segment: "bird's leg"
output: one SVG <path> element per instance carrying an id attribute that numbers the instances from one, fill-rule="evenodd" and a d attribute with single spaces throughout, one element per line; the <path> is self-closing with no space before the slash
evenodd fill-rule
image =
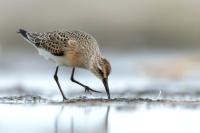
<path id="1" fill-rule="evenodd" d="M 74 79 L 75 67 L 73 67 L 71 77 L 71 81 L 76 83 L 85 88 L 85 92 L 89 92 L 91 94 L 90 90 L 91 91 L 99 93 L 103 93 L 102 92 L 94 90 L 87 86 Z"/>
<path id="2" fill-rule="evenodd" d="M 59 66 L 57 66 L 56 69 L 54 76 L 54 78 L 56 82 L 61 93 L 64 101 L 65 100 L 67 99 L 64 94 L 60 85 L 60 83 L 59 83 L 57 74 Z"/>

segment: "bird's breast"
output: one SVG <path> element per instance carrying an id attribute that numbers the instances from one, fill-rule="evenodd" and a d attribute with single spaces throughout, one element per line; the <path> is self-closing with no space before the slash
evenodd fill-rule
<path id="1" fill-rule="evenodd" d="M 65 54 L 68 61 L 70 65 L 75 67 L 86 68 L 87 64 L 87 59 L 86 59 L 84 54 L 82 52 L 69 48 L 67 49 Z"/>

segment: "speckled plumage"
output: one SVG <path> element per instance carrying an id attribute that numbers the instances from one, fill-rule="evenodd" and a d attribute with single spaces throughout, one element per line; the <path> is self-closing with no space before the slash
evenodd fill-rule
<path id="1" fill-rule="evenodd" d="M 77 42 L 78 47 L 80 47 L 80 45 L 85 48 L 92 44 L 93 45 L 97 44 L 95 39 L 90 35 L 84 32 L 78 31 L 54 31 L 50 32 L 37 33 L 33 32 L 27 32 L 27 36 L 30 41 L 35 44 L 36 47 L 41 48 L 42 48 L 48 51 L 54 55 L 63 55 L 65 51 L 66 48 L 70 46 L 69 42 L 72 41 Z"/>

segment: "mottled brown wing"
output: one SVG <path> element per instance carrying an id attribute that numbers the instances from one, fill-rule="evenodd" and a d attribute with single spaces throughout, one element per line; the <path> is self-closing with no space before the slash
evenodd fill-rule
<path id="1" fill-rule="evenodd" d="M 64 48 L 67 47 L 67 43 L 69 39 L 68 39 L 67 35 L 63 32 L 59 32 L 55 31 L 53 32 L 36 33 L 32 32 L 27 32 L 27 36 L 30 41 L 34 44 L 35 44 L 36 47 L 44 49 L 48 51 L 52 54 L 58 56 L 63 56 L 64 54 Z"/>

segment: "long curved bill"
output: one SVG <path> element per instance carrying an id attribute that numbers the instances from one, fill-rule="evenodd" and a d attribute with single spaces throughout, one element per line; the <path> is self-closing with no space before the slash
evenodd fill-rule
<path id="1" fill-rule="evenodd" d="M 103 79 L 103 83 L 108 97 L 108 99 L 110 99 L 110 95 L 108 83 L 108 79 Z"/>

